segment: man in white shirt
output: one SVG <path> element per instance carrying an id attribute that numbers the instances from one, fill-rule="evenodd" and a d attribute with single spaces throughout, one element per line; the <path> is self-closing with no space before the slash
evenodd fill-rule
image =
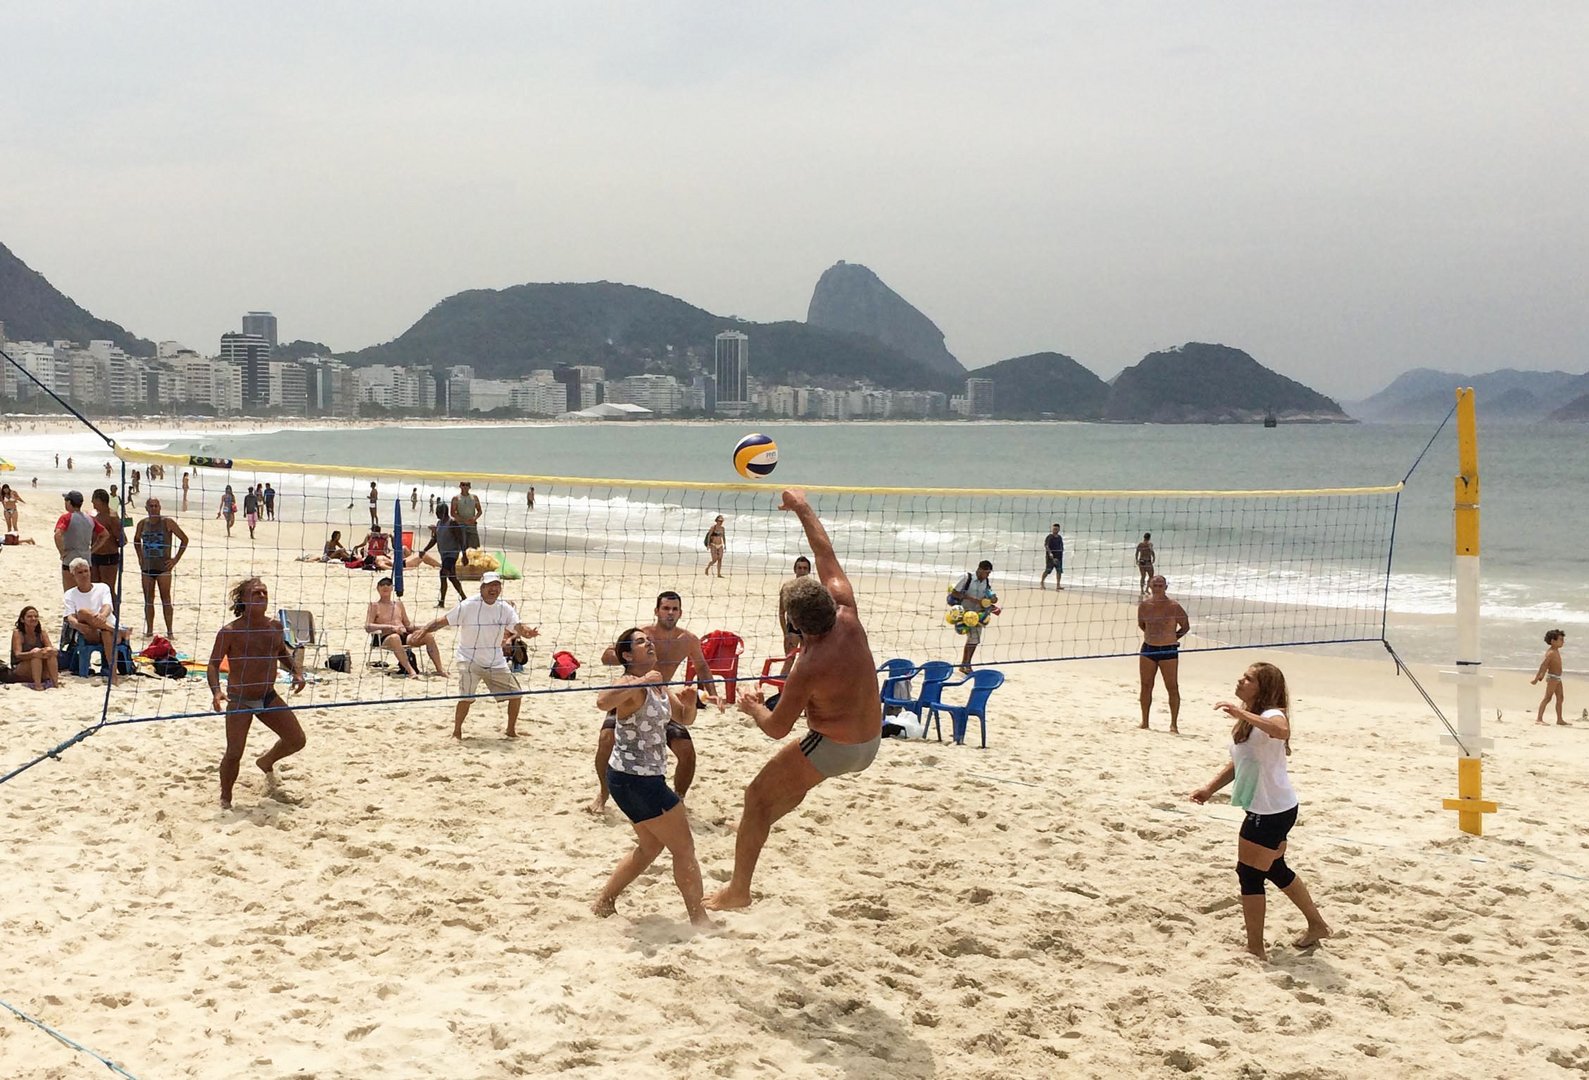
<path id="1" fill-rule="evenodd" d="M 461 740 L 464 720 L 470 709 L 478 684 L 482 682 L 496 700 L 507 700 L 507 737 L 515 737 L 522 690 L 503 653 L 504 633 L 516 638 L 535 638 L 539 630 L 523 625 L 512 605 L 500 601 L 502 587 L 500 574 L 488 571 L 481 577 L 479 595 L 465 600 L 419 629 L 416 636 L 422 636 L 451 624 L 459 629 L 455 655 L 460 675 L 460 693 L 465 696 L 456 704 L 453 737 Z"/>
<path id="2" fill-rule="evenodd" d="M 63 600 L 66 622 L 87 642 L 99 641 L 107 675 L 114 686 L 120 681 L 115 664 L 115 643 L 118 631 L 114 618 L 112 594 L 108 585 L 92 580 L 92 571 L 88 560 L 79 557 L 72 560 L 68 568 L 75 585 L 64 593 Z"/>

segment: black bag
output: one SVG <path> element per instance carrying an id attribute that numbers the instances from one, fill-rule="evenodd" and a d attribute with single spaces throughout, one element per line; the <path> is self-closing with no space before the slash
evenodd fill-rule
<path id="1" fill-rule="evenodd" d="M 115 668 L 118 675 L 134 675 L 137 670 L 135 662 L 129 646 L 122 642 L 118 642 L 115 649 Z"/>
<path id="2" fill-rule="evenodd" d="M 351 662 L 349 654 L 344 652 L 330 655 L 327 660 L 327 667 L 334 672 L 347 673 L 351 670 Z"/>
<path id="3" fill-rule="evenodd" d="M 153 661 L 153 669 L 156 674 L 163 677 L 174 679 L 186 679 L 188 675 L 188 670 L 185 664 L 174 657 L 162 657 Z"/>

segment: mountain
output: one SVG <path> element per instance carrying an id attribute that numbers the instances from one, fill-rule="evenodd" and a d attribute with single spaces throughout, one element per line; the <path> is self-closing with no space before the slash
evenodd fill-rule
<path id="1" fill-rule="evenodd" d="M 1104 413 L 1104 419 L 1119 422 L 1190 423 L 1256 422 L 1271 411 L 1278 419 L 1296 421 L 1350 422 L 1335 401 L 1267 368 L 1241 350 L 1217 344 L 1189 343 L 1179 347 L 1150 354 L 1115 378 Z"/>
<path id="2" fill-rule="evenodd" d="M 84 344 L 92 340 L 110 340 L 130 355 L 151 356 L 155 353 L 154 343 L 135 336 L 118 324 L 97 318 L 56 289 L 41 275 L 26 265 L 4 245 L 0 243 L 0 322 L 4 323 L 5 336 L 11 340 L 49 342 L 62 339 Z"/>
<path id="3" fill-rule="evenodd" d="M 865 337 L 791 322 L 760 324 L 714 314 L 657 291 L 616 282 L 522 284 L 499 290 L 470 290 L 441 301 L 397 339 L 343 356 L 352 364 L 473 365 L 478 378 L 514 378 L 532 369 L 567 364 L 600 364 L 612 378 L 644 373 L 672 374 L 687 381 L 694 368 L 711 365 L 716 334 L 733 329 L 749 335 L 750 370 L 758 379 L 838 386 L 865 378 L 885 387 L 963 391 L 963 382 L 931 371 L 902 353 Z"/>
<path id="4" fill-rule="evenodd" d="M 1094 373 L 1069 357 L 1055 352 L 1043 352 L 1004 360 L 972 372 L 970 376 L 994 380 L 994 415 L 1003 418 L 1046 418 L 1076 420 L 1091 420 L 1101 418 L 1111 388 Z"/>
<path id="5" fill-rule="evenodd" d="M 1589 391 L 1572 399 L 1565 405 L 1553 411 L 1548 415 L 1547 420 L 1554 422 L 1573 422 L 1580 423 L 1589 422 Z"/>
<path id="6" fill-rule="evenodd" d="M 1347 407 L 1353 417 L 1371 421 L 1439 422 L 1452 410 L 1456 388 L 1471 386 L 1474 390 L 1480 418 L 1525 421 L 1542 420 L 1559 405 L 1589 390 L 1589 374 L 1575 375 L 1560 371 L 1525 371 L 1505 369 L 1478 375 L 1465 375 L 1428 369 L 1416 369 L 1402 374 L 1379 392 Z"/>
<path id="7" fill-rule="evenodd" d="M 900 352 L 934 372 L 963 379 L 966 369 L 945 347 L 943 333 L 930 319 L 898 295 L 867 267 L 841 260 L 822 274 L 815 287 L 808 309 L 807 325 L 862 335 Z"/>

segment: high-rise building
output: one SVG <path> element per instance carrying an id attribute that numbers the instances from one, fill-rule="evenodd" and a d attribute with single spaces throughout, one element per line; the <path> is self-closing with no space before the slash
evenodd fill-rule
<path id="1" fill-rule="evenodd" d="M 278 345 L 277 331 L 277 320 L 272 312 L 252 311 L 245 314 L 242 321 L 242 333 L 257 335 L 265 339 L 273 349 Z"/>
<path id="2" fill-rule="evenodd" d="M 715 355 L 716 411 L 742 415 L 750 409 L 749 378 L 749 347 L 747 334 L 736 331 L 724 331 L 715 337 Z"/>
<path id="3" fill-rule="evenodd" d="M 994 414 L 994 381 L 986 378 L 969 378 L 966 382 L 966 401 L 967 415 L 971 417 L 990 416 Z"/>
<path id="4" fill-rule="evenodd" d="M 242 373 L 242 408 L 244 412 L 261 413 L 270 403 L 270 374 L 271 347 L 268 340 L 258 334 L 229 332 L 221 336 L 220 360 L 239 366 Z"/>

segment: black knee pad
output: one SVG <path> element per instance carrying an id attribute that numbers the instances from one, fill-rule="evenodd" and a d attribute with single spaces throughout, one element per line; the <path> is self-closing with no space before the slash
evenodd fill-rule
<path id="1" fill-rule="evenodd" d="M 1238 863 L 1236 869 L 1241 895 L 1263 895 L 1266 876 L 1265 872 L 1243 863 Z"/>
<path id="2" fill-rule="evenodd" d="M 1295 879 L 1296 875 L 1285 863 L 1283 857 L 1276 859 L 1272 864 L 1266 876 L 1277 888 L 1286 889 Z"/>

